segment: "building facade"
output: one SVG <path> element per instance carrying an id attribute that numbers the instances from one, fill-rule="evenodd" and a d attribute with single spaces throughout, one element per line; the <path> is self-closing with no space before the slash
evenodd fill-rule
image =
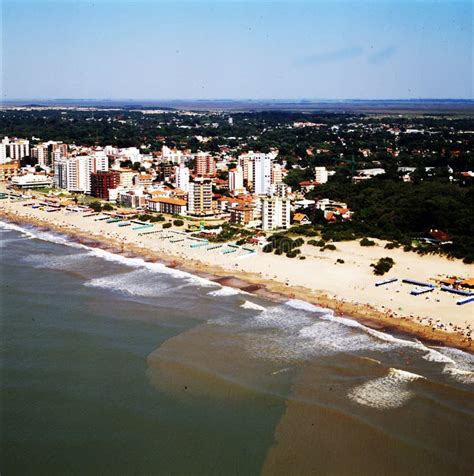
<path id="1" fill-rule="evenodd" d="M 274 197 L 264 197 L 262 200 L 262 230 L 273 230 L 281 228 L 285 228 L 286 229 L 290 227 L 290 201 L 288 198 Z"/>
<path id="2" fill-rule="evenodd" d="M 99 171 L 91 173 L 91 196 L 105 200 L 109 200 L 109 190 L 114 189 L 118 187 L 120 182 L 120 174 L 115 171 Z"/>
<path id="3" fill-rule="evenodd" d="M 208 215 L 212 214 L 212 182 L 208 179 L 203 179 L 201 180 L 197 180 L 189 184 L 188 203 L 188 210 L 189 214 L 198 215 Z"/>

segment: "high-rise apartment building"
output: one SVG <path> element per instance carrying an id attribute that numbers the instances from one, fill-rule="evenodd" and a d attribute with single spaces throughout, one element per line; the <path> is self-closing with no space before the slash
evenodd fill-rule
<path id="1" fill-rule="evenodd" d="M 187 193 L 189 190 L 189 183 L 190 185 L 189 179 L 190 175 L 189 168 L 184 166 L 184 164 L 180 164 L 180 166 L 176 167 L 175 168 L 175 181 L 174 183 L 175 187 Z"/>
<path id="2" fill-rule="evenodd" d="M 9 155 L 11 159 L 15 160 L 19 160 L 25 156 L 29 156 L 30 152 L 30 148 L 29 141 L 24 139 L 17 139 L 9 143 Z"/>
<path id="3" fill-rule="evenodd" d="M 85 193 L 90 193 L 91 189 L 91 173 L 108 170 L 108 161 L 105 154 L 96 156 L 78 156 L 70 158 L 60 158 L 54 161 L 54 182 L 56 187 L 65 189 L 69 191 L 73 191 Z"/>
<path id="4" fill-rule="evenodd" d="M 264 197 L 262 200 L 262 230 L 272 230 L 280 228 L 288 229 L 290 226 L 290 201 L 288 198 L 272 197 Z"/>
<path id="5" fill-rule="evenodd" d="M 194 171 L 197 176 L 214 176 L 216 173 L 216 168 L 215 159 L 211 155 L 202 152 L 198 152 L 195 157 L 194 164 Z"/>
<path id="6" fill-rule="evenodd" d="M 188 213 L 194 215 L 207 215 L 212 214 L 212 182 L 208 179 L 198 179 L 189 184 L 188 201 Z"/>
<path id="7" fill-rule="evenodd" d="M 229 188 L 230 192 L 235 193 L 243 192 L 245 190 L 244 187 L 243 168 L 239 165 L 234 169 L 229 171 L 228 178 Z"/>
<path id="8" fill-rule="evenodd" d="M 271 184 L 275 184 L 280 183 L 283 181 L 283 177 L 282 168 L 281 164 L 275 163 L 273 163 L 271 169 Z"/>
<path id="9" fill-rule="evenodd" d="M 90 176 L 91 186 L 91 196 L 99 198 L 105 200 L 109 200 L 109 190 L 114 189 L 118 187 L 120 182 L 120 174 L 116 171 L 99 171 L 95 172 L 92 172 Z"/>
<path id="10" fill-rule="evenodd" d="M 269 154 L 257 153 L 259 154 L 253 154 L 252 158 L 253 180 L 253 192 L 257 195 L 264 195 L 269 193 L 271 182 L 271 175 L 272 159 Z"/>

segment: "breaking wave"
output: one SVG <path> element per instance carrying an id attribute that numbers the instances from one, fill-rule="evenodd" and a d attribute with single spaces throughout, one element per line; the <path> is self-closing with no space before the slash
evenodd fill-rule
<path id="1" fill-rule="evenodd" d="M 390 368 L 387 376 L 368 381 L 362 385 L 357 387 L 350 391 L 348 395 L 351 400 L 361 405 L 373 408 L 382 409 L 393 409 L 401 406 L 411 399 L 414 394 L 409 388 L 410 383 L 420 379 L 425 379 L 422 376 L 395 368 Z"/>

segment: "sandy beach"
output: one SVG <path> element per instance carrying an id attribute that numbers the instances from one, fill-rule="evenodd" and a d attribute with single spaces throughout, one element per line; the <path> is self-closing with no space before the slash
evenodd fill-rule
<path id="1" fill-rule="evenodd" d="M 160 223 L 151 228 L 135 231 L 133 226 L 119 227 L 117 223 L 107 223 L 81 212 L 69 212 L 65 209 L 52 212 L 24 205 L 32 202 L 2 200 L 0 204 L 0 215 L 5 219 L 20 223 L 27 223 L 70 234 L 72 238 L 123 253 L 142 256 L 146 259 L 163 261 L 167 264 L 216 280 L 223 284 L 261 293 L 271 292 L 274 296 L 302 300 L 332 309 L 338 314 L 348 315 L 376 328 L 385 330 L 396 329 L 418 337 L 424 341 L 471 350 L 470 330 L 474 325 L 474 307 L 472 303 L 462 306 L 455 305 L 461 297 L 436 289 L 432 292 L 418 296 L 409 295 L 413 285 L 401 284 L 401 279 L 413 279 L 426 282 L 444 276 L 470 277 L 474 275 L 474 265 L 463 264 L 461 260 L 451 260 L 438 256 L 422 256 L 398 249 L 384 250 L 384 242 L 377 242 L 377 246 L 368 248 L 360 246 L 357 241 L 336 243 L 337 250 L 321 252 L 318 248 L 305 244 L 301 249 L 304 260 L 264 253 L 259 249 L 255 254 L 223 253 L 225 247 L 209 250 L 204 247 L 192 248 L 190 240 L 169 240 L 160 238 L 160 233 L 138 234 L 162 229 Z M 387 255 L 396 262 L 387 277 L 398 277 L 398 282 L 385 286 L 376 287 L 375 282 L 381 279 L 373 274 L 370 264 Z M 339 258 L 345 263 L 336 263 Z"/>

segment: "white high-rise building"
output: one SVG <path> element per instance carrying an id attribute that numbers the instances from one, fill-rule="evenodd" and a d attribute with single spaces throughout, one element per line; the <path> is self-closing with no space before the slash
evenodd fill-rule
<path id="1" fill-rule="evenodd" d="M 315 167 L 315 181 L 321 184 L 327 183 L 328 179 L 328 172 L 326 168 L 327 167 Z"/>
<path id="2" fill-rule="evenodd" d="M 30 152 L 29 141 L 24 139 L 17 139 L 14 141 L 9 143 L 9 156 L 14 160 L 19 160 L 24 157 L 29 155 Z"/>
<path id="3" fill-rule="evenodd" d="M 288 229 L 290 226 L 290 199 L 278 197 L 264 197 L 262 200 L 262 230 L 272 230 L 280 228 Z"/>
<path id="4" fill-rule="evenodd" d="M 268 193 L 270 189 L 271 181 L 272 163 L 272 159 L 270 155 L 262 153 L 253 154 L 252 158 L 253 178 L 253 190 L 256 195 L 264 195 Z"/>
<path id="5" fill-rule="evenodd" d="M 243 168 L 239 165 L 233 170 L 229 171 L 228 179 L 230 192 L 234 193 L 238 192 L 242 192 L 245 190 L 244 187 Z"/>
<path id="6" fill-rule="evenodd" d="M 7 157 L 8 159 L 7 152 L 7 145 L 3 143 L 1 144 L 0 145 L 0 164 L 4 164 L 7 163 Z"/>
<path id="7" fill-rule="evenodd" d="M 99 171 L 108 171 L 108 160 L 104 153 L 104 156 L 78 156 L 71 158 L 58 158 L 54 163 L 54 183 L 56 187 L 65 189 L 71 191 L 86 193 L 90 193 L 91 187 L 91 173 Z"/>
<path id="8" fill-rule="evenodd" d="M 189 192 L 189 188 L 190 182 L 189 183 L 190 173 L 189 168 L 184 166 L 184 164 L 180 164 L 180 166 L 176 167 L 175 168 L 175 184 L 174 182 L 175 187 L 185 192 Z"/>

